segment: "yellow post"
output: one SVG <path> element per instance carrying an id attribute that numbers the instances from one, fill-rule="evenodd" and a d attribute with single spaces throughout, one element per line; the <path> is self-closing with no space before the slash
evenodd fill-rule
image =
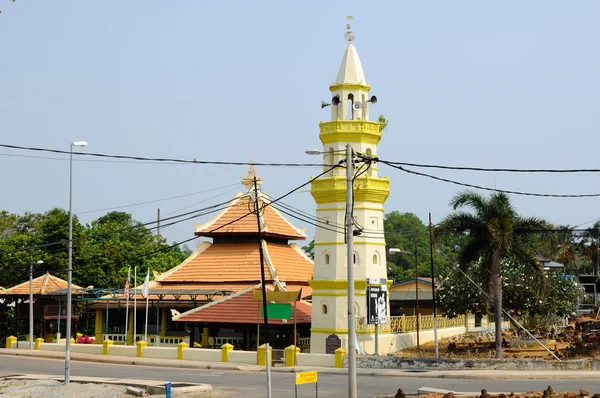
<path id="1" fill-rule="evenodd" d="M 257 364 L 261 366 L 266 366 L 266 344 L 262 344 L 264 345 L 259 346 L 257 353 L 258 358 L 257 359 Z M 273 359 L 272 352 L 272 347 L 269 347 L 269 354 L 270 364 L 272 367 L 272 357 Z"/>
<path id="2" fill-rule="evenodd" d="M 104 341 L 103 342 L 103 355 L 109 355 L 109 350 L 111 346 L 112 346 L 114 342 L 111 340 L 106 340 Z"/>
<path id="3" fill-rule="evenodd" d="M 205 347 L 208 347 L 209 345 L 209 337 L 210 337 L 209 333 L 209 329 L 208 327 L 204 327 L 201 336 L 201 345 Z"/>
<path id="4" fill-rule="evenodd" d="M 144 347 L 148 345 L 148 343 L 142 340 L 137 342 L 137 357 L 142 357 Z"/>
<path id="5" fill-rule="evenodd" d="M 343 368 L 343 357 L 345 356 L 346 352 L 346 351 L 344 348 L 340 347 L 334 351 L 335 355 L 335 367 L 338 368 Z"/>
<path id="6" fill-rule="evenodd" d="M 102 344 L 103 337 L 102 335 L 103 329 L 104 311 L 101 309 L 96 309 L 95 324 L 95 343 L 98 344 Z"/>
<path id="7" fill-rule="evenodd" d="M 167 333 L 167 309 L 163 309 L 165 308 L 161 309 L 161 322 L 160 337 L 165 337 Z"/>
<path id="8" fill-rule="evenodd" d="M 36 338 L 34 344 L 34 348 L 35 350 L 39 350 L 42 343 L 43 343 L 46 341 L 42 338 Z"/>
<path id="9" fill-rule="evenodd" d="M 183 360 L 184 358 L 184 350 L 189 347 L 189 344 L 185 343 L 186 342 L 182 342 L 177 345 L 177 356 L 178 360 Z"/>
<path id="10" fill-rule="evenodd" d="M 18 339 L 17 338 L 17 337 L 10 335 L 12 336 L 7 337 L 6 340 L 6 347 L 4 348 L 12 348 L 14 344 L 16 344 Z"/>
<path id="11" fill-rule="evenodd" d="M 222 362 L 229 362 L 229 352 L 233 350 L 233 345 L 226 343 L 221 346 L 222 352 Z"/>
<path id="12" fill-rule="evenodd" d="M 130 312 L 128 317 L 129 319 L 129 324 L 127 330 L 127 335 L 126 337 L 127 341 L 127 345 L 133 345 L 133 320 L 134 316 L 133 315 L 134 309 L 130 309 Z"/>
<path id="13" fill-rule="evenodd" d="M 285 348 L 285 366 L 288 367 L 292 367 L 296 365 L 295 360 L 296 359 L 296 355 L 300 352 L 300 348 L 293 346 L 295 345 L 291 345 Z"/>

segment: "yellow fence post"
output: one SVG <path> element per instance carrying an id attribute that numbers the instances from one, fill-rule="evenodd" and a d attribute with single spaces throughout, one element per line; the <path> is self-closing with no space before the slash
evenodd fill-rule
<path id="1" fill-rule="evenodd" d="M 36 340 L 35 338 L 34 348 L 35 350 L 39 350 L 42 343 L 43 343 L 46 341 L 42 338 L 37 338 Z"/>
<path id="2" fill-rule="evenodd" d="M 295 345 L 291 345 L 285 348 L 285 366 L 287 367 L 291 367 L 295 366 L 296 362 L 295 360 L 296 358 L 296 354 L 300 352 L 300 348 L 293 346 Z"/>
<path id="3" fill-rule="evenodd" d="M 335 355 L 335 367 L 338 368 L 343 368 L 343 357 L 345 356 L 346 352 L 346 351 L 344 348 L 340 347 L 334 351 Z"/>
<path id="4" fill-rule="evenodd" d="M 233 350 L 234 346 L 230 344 L 226 343 L 221 346 L 222 352 L 222 362 L 229 362 L 229 352 Z"/>
<path id="5" fill-rule="evenodd" d="M 148 343 L 144 341 L 138 341 L 137 344 L 137 357 L 142 357 L 144 347 L 148 345 Z"/>
<path id="6" fill-rule="evenodd" d="M 17 337 L 10 335 L 12 336 L 7 337 L 6 340 L 6 347 L 4 348 L 12 348 L 13 346 L 17 341 L 18 340 Z"/>
<path id="7" fill-rule="evenodd" d="M 177 356 L 178 360 L 183 360 L 184 358 L 184 350 L 189 347 L 189 344 L 185 343 L 186 342 L 182 342 L 177 345 Z"/>
<path id="8" fill-rule="evenodd" d="M 264 344 L 258 347 L 257 353 L 258 357 L 257 361 L 258 365 L 262 366 L 266 366 L 266 344 Z M 269 354 L 270 364 L 272 367 L 272 362 L 273 358 L 272 353 L 272 347 L 269 347 Z"/>
<path id="9" fill-rule="evenodd" d="M 109 350 L 111 346 L 112 346 L 114 342 L 113 341 L 108 339 L 103 341 L 103 355 L 109 355 Z"/>

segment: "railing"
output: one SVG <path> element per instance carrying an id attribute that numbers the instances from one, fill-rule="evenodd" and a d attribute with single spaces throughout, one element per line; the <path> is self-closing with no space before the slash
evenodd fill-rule
<path id="1" fill-rule="evenodd" d="M 302 353 L 309 353 L 310 351 L 310 337 L 306 337 L 304 338 L 300 338 L 297 344 L 300 349 Z"/>
<path id="2" fill-rule="evenodd" d="M 417 316 L 402 316 L 394 316 L 388 318 L 388 323 L 379 325 L 379 333 L 401 333 L 413 331 L 416 331 L 417 327 Z M 465 325 L 465 315 L 462 315 L 455 318 L 448 318 L 440 316 L 436 317 L 437 328 L 444 328 L 461 326 Z M 366 317 L 356 317 L 356 332 L 359 334 L 373 334 L 375 331 L 375 325 L 368 325 Z M 429 330 L 433 329 L 433 315 L 419 315 L 419 330 Z"/>
<path id="3" fill-rule="evenodd" d="M 154 346 L 177 346 L 178 343 L 184 342 L 189 343 L 189 337 L 171 336 L 158 336 L 152 335 L 148 337 L 148 344 Z M 126 334 L 103 334 L 103 341 L 108 339 L 112 341 L 116 344 L 126 344 L 127 340 Z M 136 342 L 144 340 L 144 335 L 137 334 L 136 337 Z M 157 341 L 157 336 L 158 338 L 158 344 Z"/>
<path id="4" fill-rule="evenodd" d="M 209 337 L 209 345 L 214 347 L 218 347 L 218 348 L 227 343 L 232 345 L 235 347 L 241 347 L 243 344 L 243 338 L 239 337 Z"/>
<path id="5" fill-rule="evenodd" d="M 127 340 L 127 338 L 126 334 L 103 334 L 103 340 L 110 340 L 117 344 L 125 344 Z"/>

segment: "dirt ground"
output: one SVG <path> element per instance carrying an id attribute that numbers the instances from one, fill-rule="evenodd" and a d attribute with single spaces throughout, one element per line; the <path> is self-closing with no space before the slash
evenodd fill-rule
<path id="1" fill-rule="evenodd" d="M 484 389 L 480 395 L 472 396 L 460 396 L 460 398 L 600 398 L 600 394 L 596 394 L 581 390 L 578 392 L 566 392 L 560 393 L 554 392 L 550 386 L 542 392 L 513 393 L 489 394 Z M 419 398 L 454 398 L 454 394 L 450 393 L 445 395 L 439 394 L 430 394 L 420 395 Z M 398 398 L 404 398 L 401 393 L 395 395 Z"/>
<path id="2" fill-rule="evenodd" d="M 562 359 L 600 358 L 600 324 L 594 322 L 594 316 L 579 316 L 569 322 L 567 327 L 550 332 L 531 330 L 530 332 L 558 357 Z M 483 332 L 475 333 L 438 340 L 438 350 L 440 358 L 477 358 L 482 359 L 495 357 L 495 341 L 494 330 Z M 515 330 L 503 331 L 503 358 L 531 358 L 554 359 L 552 355 L 543 347 L 527 336 L 523 332 L 519 333 Z M 420 344 L 420 348 L 414 347 L 400 351 L 394 354 L 404 357 L 435 357 L 435 347 L 434 342 Z"/>

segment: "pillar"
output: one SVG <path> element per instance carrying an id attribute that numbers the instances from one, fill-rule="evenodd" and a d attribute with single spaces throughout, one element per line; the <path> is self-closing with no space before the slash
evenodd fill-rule
<path id="1" fill-rule="evenodd" d="M 101 309 L 96 309 L 95 322 L 95 343 L 98 344 L 102 344 L 103 338 L 103 331 L 104 311 Z"/>
<path id="2" fill-rule="evenodd" d="M 208 327 L 204 327 L 201 336 L 201 343 L 203 347 L 208 347 L 209 345 L 209 338 L 210 336 L 209 329 Z"/>
<path id="3" fill-rule="evenodd" d="M 167 309 L 163 308 L 164 309 L 161 309 L 161 317 L 160 333 L 160 337 L 165 337 L 167 333 Z"/>
<path id="4" fill-rule="evenodd" d="M 109 354 L 109 350 L 112 345 L 113 345 L 113 341 L 111 340 L 104 340 L 103 343 L 103 355 L 107 355 Z"/>
<path id="5" fill-rule="evenodd" d="M 34 344 L 34 348 L 35 350 L 39 350 L 42 343 L 43 343 L 46 341 L 42 338 L 36 338 Z"/>
<path id="6" fill-rule="evenodd" d="M 229 352 L 233 350 L 233 345 L 227 343 L 221 346 L 222 352 L 222 362 L 229 362 Z"/>
<path id="7" fill-rule="evenodd" d="M 7 337 L 6 340 L 6 347 L 4 348 L 13 348 L 13 345 L 17 343 L 17 337 L 10 335 L 12 336 Z"/>
<path id="8" fill-rule="evenodd" d="M 187 344 L 188 343 L 182 342 L 177 345 L 177 359 L 179 360 L 183 360 L 184 358 L 184 350 L 190 346 Z"/>
<path id="9" fill-rule="evenodd" d="M 338 368 L 343 368 L 343 357 L 345 356 L 346 352 L 346 351 L 344 348 L 340 347 L 334 351 L 335 355 L 335 367 Z"/>
<path id="10" fill-rule="evenodd" d="M 258 356 L 257 360 L 257 364 L 261 366 L 266 366 L 266 344 L 262 344 L 264 345 L 259 346 L 257 352 L 257 356 Z M 273 359 L 272 352 L 272 348 L 273 347 L 269 346 L 269 354 L 270 364 L 272 367 L 272 357 Z"/>
<path id="11" fill-rule="evenodd" d="M 142 357 L 144 347 L 148 345 L 148 343 L 142 340 L 137 342 L 137 357 Z"/>
<path id="12" fill-rule="evenodd" d="M 131 308 L 128 318 L 129 325 L 128 325 L 126 338 L 127 342 L 127 345 L 132 345 L 134 344 L 133 339 L 133 324 L 134 326 L 133 315 L 135 310 Z"/>
<path id="13" fill-rule="evenodd" d="M 293 345 L 291 345 L 285 348 L 285 366 L 288 367 L 292 367 L 296 365 L 296 355 L 300 352 L 300 348 L 297 347 Z"/>

